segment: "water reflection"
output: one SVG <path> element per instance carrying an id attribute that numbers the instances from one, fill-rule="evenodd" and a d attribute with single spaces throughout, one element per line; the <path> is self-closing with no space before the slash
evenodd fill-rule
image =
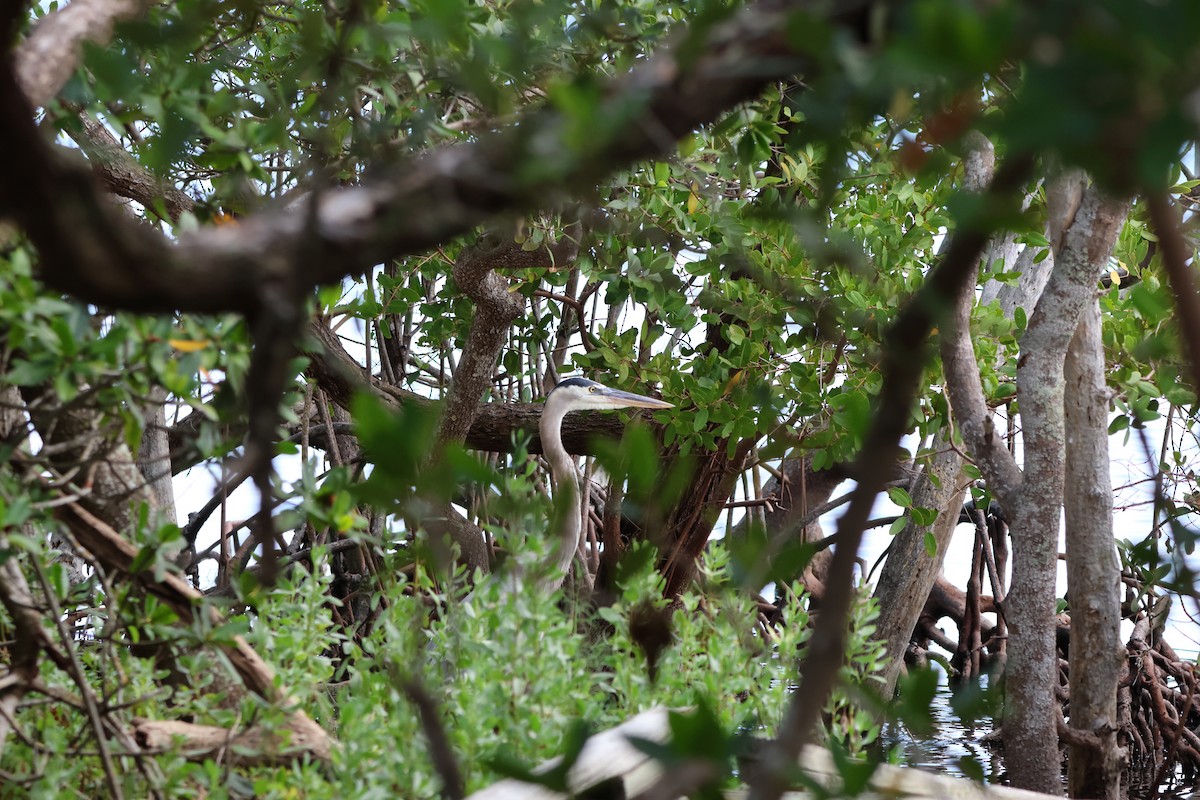
<path id="1" fill-rule="evenodd" d="M 881 744 L 890 751 L 899 749 L 900 763 L 933 772 L 971 778 L 981 774 L 987 783 L 1004 783 L 1003 764 L 996 749 L 984 743 L 984 737 L 993 732 L 992 718 L 983 717 L 970 724 L 965 724 L 951 706 L 951 692 L 945 672 L 938 668 L 939 679 L 938 687 L 931 710 L 933 729 L 929 735 L 918 735 L 904 724 L 891 720 L 886 723 L 881 735 Z"/>
<path id="2" fill-rule="evenodd" d="M 1008 779 L 1000 748 L 988 744 L 985 739 L 994 729 L 993 719 L 985 717 L 966 725 L 952 707 L 952 693 L 944 672 L 938 668 L 939 684 L 931 710 L 933 728 L 929 735 L 917 735 L 906 725 L 891 720 L 886 723 L 881 734 L 880 743 L 887 753 L 898 749 L 899 763 L 938 774 L 948 774 L 965 778 L 981 775 L 987 784 L 1008 785 Z M 1123 776 L 1125 796 L 1131 800 L 1149 800 L 1157 796 L 1166 800 L 1200 799 L 1200 788 L 1188 781 L 1180 774 L 1168 776 L 1155 794 L 1154 773 L 1133 769 Z M 1062 791 L 1066 794 L 1065 782 Z"/>

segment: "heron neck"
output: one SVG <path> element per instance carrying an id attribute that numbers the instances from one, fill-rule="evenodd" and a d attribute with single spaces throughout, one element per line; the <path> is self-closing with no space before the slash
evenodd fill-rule
<path id="1" fill-rule="evenodd" d="M 556 561 L 559 581 L 567 571 L 577 550 L 581 527 L 579 499 L 579 484 L 576 466 L 563 445 L 561 431 L 565 410 L 548 408 L 543 411 L 539 426 L 543 454 L 549 464 L 555 487 L 556 501 L 563 501 L 561 511 L 555 515 L 560 550 Z"/>

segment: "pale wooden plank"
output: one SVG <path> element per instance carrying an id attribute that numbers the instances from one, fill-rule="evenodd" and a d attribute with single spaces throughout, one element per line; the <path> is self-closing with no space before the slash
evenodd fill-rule
<path id="1" fill-rule="evenodd" d="M 669 733 L 667 709 L 657 708 L 636 715 L 620 725 L 592 736 L 586 743 L 577 761 L 568 774 L 568 785 L 576 795 L 613 778 L 623 779 L 624 797 L 633 797 L 653 784 L 663 773 L 661 765 L 638 750 L 629 741 L 629 736 L 661 743 L 667 740 Z M 880 765 L 871 779 L 871 791 L 859 796 L 865 800 L 891 800 L 898 797 L 950 800 L 1048 800 L 1061 796 L 1036 793 L 1007 787 L 984 786 L 964 778 L 925 772 L 914 768 Z M 507 778 L 471 795 L 469 800 L 564 800 L 568 796 L 538 786 Z M 809 745 L 800 759 L 803 768 L 826 787 L 834 787 L 840 782 L 831 754 L 823 748 Z M 744 788 L 725 793 L 728 800 L 744 800 L 749 794 Z M 789 800 L 798 800 L 807 796 L 804 792 L 789 792 L 783 796 Z M 551 769 L 560 759 L 554 759 L 541 766 L 541 770 Z"/>

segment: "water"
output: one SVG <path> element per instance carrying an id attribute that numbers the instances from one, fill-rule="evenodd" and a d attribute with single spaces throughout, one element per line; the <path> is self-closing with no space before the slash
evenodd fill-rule
<path id="1" fill-rule="evenodd" d="M 931 707 L 933 730 L 927 735 L 917 734 L 904 724 L 894 721 L 886 722 L 881 737 L 882 744 L 890 751 L 898 748 L 900 755 L 899 763 L 931 772 L 970 778 L 982 773 L 987 783 L 1002 783 L 1003 763 L 996 750 L 983 742 L 984 737 L 993 731 L 993 724 L 990 717 L 982 717 L 973 724 L 965 724 L 951 706 L 951 693 L 945 673 L 938 669 L 940 677 L 938 689 Z"/>
<path id="2" fill-rule="evenodd" d="M 938 689 L 931 708 L 933 730 L 927 735 L 917 735 L 905 725 L 892 721 L 886 723 L 881 735 L 881 743 L 886 750 L 899 749 L 899 763 L 933 773 L 968 778 L 981 776 L 987 784 L 1004 785 L 1008 783 L 1001 748 L 984 743 L 984 738 L 995 729 L 992 719 L 984 716 L 972 724 L 965 724 L 951 706 L 951 691 L 945 674 L 938 670 L 940 676 Z M 1166 800 L 1195 800 L 1200 797 L 1200 785 L 1185 783 L 1181 774 L 1166 777 L 1157 796 Z M 1154 796 L 1154 775 L 1137 770 L 1125 774 L 1125 796 L 1132 800 L 1147 800 Z"/>

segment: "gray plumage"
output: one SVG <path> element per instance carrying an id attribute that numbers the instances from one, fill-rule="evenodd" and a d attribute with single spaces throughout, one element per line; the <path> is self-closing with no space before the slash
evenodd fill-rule
<path id="1" fill-rule="evenodd" d="M 569 412 L 584 410 L 608 410 L 626 408 L 645 408 L 654 409 L 671 408 L 673 404 L 653 398 L 609 388 L 597 382 L 582 378 L 570 378 L 560 382 L 547 396 L 539 425 L 543 454 L 549 465 L 554 482 L 557 499 L 566 498 L 564 516 L 556 533 L 560 543 L 549 588 L 556 588 L 564 578 L 577 551 L 582 531 L 582 518 L 578 474 L 575 462 L 563 446 L 561 430 L 563 420 Z"/>

